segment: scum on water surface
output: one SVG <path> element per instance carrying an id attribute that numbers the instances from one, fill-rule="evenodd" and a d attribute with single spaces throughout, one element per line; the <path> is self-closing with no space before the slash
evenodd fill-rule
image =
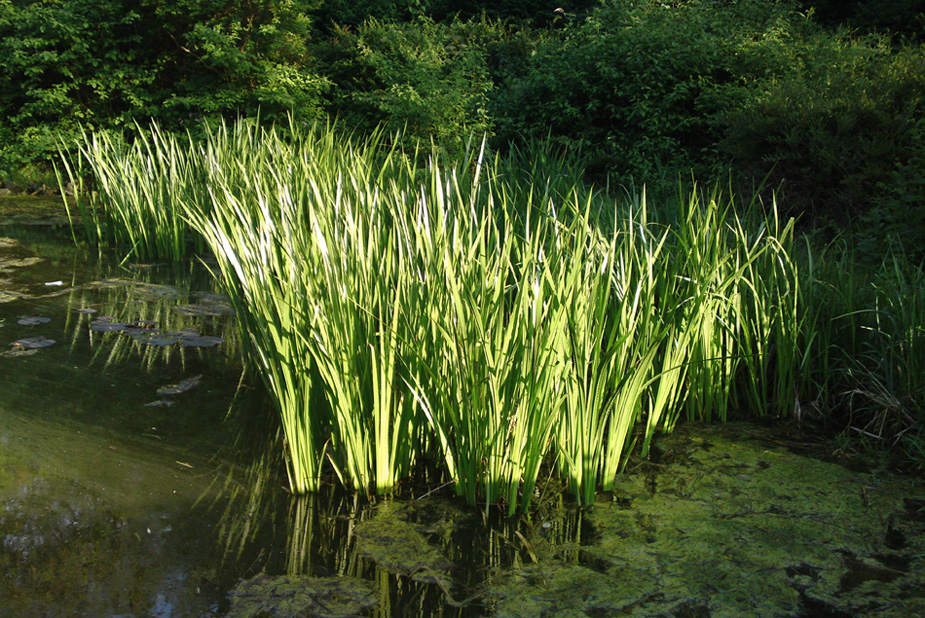
<path id="1" fill-rule="evenodd" d="M 498 574 L 490 589 L 497 617 L 511 618 L 533 616 L 626 616 L 721 617 L 809 616 L 898 618 L 925 614 L 925 488 L 921 480 L 891 476 L 885 472 L 861 473 L 791 452 L 772 440 L 776 430 L 736 423 L 720 426 L 685 426 L 659 439 L 656 453 L 618 481 L 612 502 L 599 501 L 587 515 L 595 531 L 595 541 L 569 560 L 545 561 Z"/>

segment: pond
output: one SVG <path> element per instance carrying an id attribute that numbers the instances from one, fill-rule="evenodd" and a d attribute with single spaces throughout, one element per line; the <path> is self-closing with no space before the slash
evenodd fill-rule
<path id="1" fill-rule="evenodd" d="M 896 476 L 883 469 L 854 469 L 821 460 L 775 428 L 739 422 L 718 426 L 686 425 L 658 440 L 649 460 L 632 460 L 612 495 L 601 495 L 593 508 L 580 511 L 562 496 L 559 481 L 543 482 L 531 515 L 512 519 L 488 518 L 460 503 L 434 479 L 403 488 L 400 498 L 373 503 L 333 488 L 305 498 L 288 495 L 272 409 L 256 378 L 244 373 L 234 318 L 203 265 L 123 264 L 75 249 L 66 228 L 0 224 L 0 574 L 0 616 L 214 617 L 363 616 L 399 617 L 670 616 L 675 618 L 737 616 L 925 616 L 925 487 L 920 479 Z"/>

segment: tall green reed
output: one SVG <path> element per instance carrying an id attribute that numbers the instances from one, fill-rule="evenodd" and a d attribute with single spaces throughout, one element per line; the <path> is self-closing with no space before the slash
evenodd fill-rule
<path id="1" fill-rule="evenodd" d="M 686 408 L 690 417 L 723 419 L 745 392 L 760 406 L 774 389 L 764 383 L 783 373 L 768 366 L 792 310 L 789 258 L 791 228 L 751 231 L 718 196 L 690 195 L 672 225 L 651 221 L 644 197 L 636 205 L 599 212 L 605 197 L 581 186 L 580 167 L 564 153 L 514 151 L 506 157 L 488 154 L 484 143 L 472 142 L 456 159 L 446 160 L 437 150 L 401 153 L 389 135 L 350 136 L 331 126 L 293 124 L 286 130 L 243 123 L 210 128 L 202 144 L 152 131 L 157 138 L 130 148 L 89 138 L 81 151 L 102 192 L 87 216 L 114 234 L 123 205 L 143 211 L 148 202 L 125 200 L 110 180 L 121 170 L 151 184 L 139 193 L 159 196 L 170 187 L 170 204 L 208 245 L 238 317 L 250 354 L 279 410 L 287 447 L 290 484 L 297 493 L 317 490 L 327 464 L 344 484 L 363 491 L 391 492 L 424 456 L 440 459 L 457 492 L 471 504 L 504 505 L 509 513 L 529 508 L 543 465 L 554 465 L 582 504 L 592 504 L 597 488 L 611 489 L 641 420 L 644 425 L 643 453 L 657 431 L 669 431 Z M 164 171 L 176 167 L 198 182 L 190 187 Z"/>
<path id="2" fill-rule="evenodd" d="M 190 137 L 183 139 L 163 132 L 154 124 L 147 128 L 137 127 L 137 137 L 130 144 L 120 135 L 109 132 L 84 132 L 75 150 L 62 146 L 62 168 L 59 172 L 59 182 L 63 185 L 65 177 L 78 189 L 76 196 L 77 213 L 73 216 L 66 200 L 70 218 L 79 216 L 90 241 L 97 244 L 114 244 L 127 248 L 125 256 L 140 260 L 179 260 L 190 254 L 191 247 L 201 248 L 177 206 L 178 195 L 203 207 L 208 201 L 200 158 Z M 87 186 L 87 175 L 93 178 L 94 187 Z"/>

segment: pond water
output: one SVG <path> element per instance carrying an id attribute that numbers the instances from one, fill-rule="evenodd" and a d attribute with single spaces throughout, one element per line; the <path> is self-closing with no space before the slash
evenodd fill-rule
<path id="1" fill-rule="evenodd" d="M 632 460 L 613 495 L 601 496 L 593 509 L 576 510 L 553 479 L 543 486 L 533 513 L 510 520 L 487 518 L 457 502 L 438 479 L 420 479 L 397 499 L 373 503 L 332 488 L 317 495 L 294 498 L 284 491 L 273 410 L 253 376 L 242 375 L 240 343 L 231 314 L 203 266 L 123 265 L 75 250 L 66 229 L 0 226 L 0 616 L 207 617 L 372 616 L 495 617 L 660 616 L 679 618 L 735 616 L 925 616 L 925 490 L 921 479 L 894 476 L 883 470 L 854 470 L 798 452 L 774 429 L 740 422 L 712 428 L 690 424 L 659 440 L 649 461 Z"/>

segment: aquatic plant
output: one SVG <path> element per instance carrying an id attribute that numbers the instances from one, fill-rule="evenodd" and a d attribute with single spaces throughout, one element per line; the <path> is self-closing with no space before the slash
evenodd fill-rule
<path id="1" fill-rule="evenodd" d="M 475 140 L 457 158 L 447 159 L 439 150 L 403 152 L 396 138 L 380 131 L 360 138 L 326 124 L 265 129 L 251 123 L 210 128 L 203 144 L 150 131 L 166 141 L 145 156 L 182 159 L 201 174 L 201 188 L 172 194 L 173 207 L 211 249 L 252 360 L 266 384 L 283 421 L 291 488 L 299 493 L 317 490 L 326 461 L 346 486 L 389 494 L 425 455 L 441 460 L 456 492 L 471 504 L 504 504 L 508 513 L 529 509 L 543 464 L 552 462 L 580 503 L 592 504 L 597 488 L 610 489 L 632 443 L 632 428 L 644 421 L 643 453 L 657 431 L 670 431 L 685 409 L 689 418 L 722 419 L 745 400 L 763 415 L 770 400 L 782 401 L 797 378 L 778 368 L 796 355 L 800 305 L 790 253 L 792 226 L 749 226 L 733 212 L 731 199 L 690 193 L 672 216 L 653 222 L 644 194 L 626 206 L 607 205 L 603 195 L 583 186 L 576 161 L 549 148 L 497 157 Z M 102 182 L 99 205 L 107 208 L 109 186 Z M 115 150 L 100 158 L 142 156 Z M 166 162 L 137 169 L 168 169 Z"/>
<path id="2" fill-rule="evenodd" d="M 197 240 L 177 206 L 177 196 L 203 203 L 207 198 L 200 158 L 192 139 L 164 133 L 156 124 L 146 128 L 138 127 L 138 136 L 129 144 L 120 134 L 109 132 L 84 132 L 74 149 L 67 145 L 61 147 L 61 168 L 55 168 L 62 188 L 66 180 L 77 188 L 75 199 L 77 212 L 72 214 L 70 201 L 64 200 L 70 221 L 81 220 L 88 239 L 95 244 L 114 244 L 125 247 L 125 256 L 141 260 L 178 260 L 187 256 Z M 87 182 L 91 177 L 93 184 L 92 189 Z"/>

